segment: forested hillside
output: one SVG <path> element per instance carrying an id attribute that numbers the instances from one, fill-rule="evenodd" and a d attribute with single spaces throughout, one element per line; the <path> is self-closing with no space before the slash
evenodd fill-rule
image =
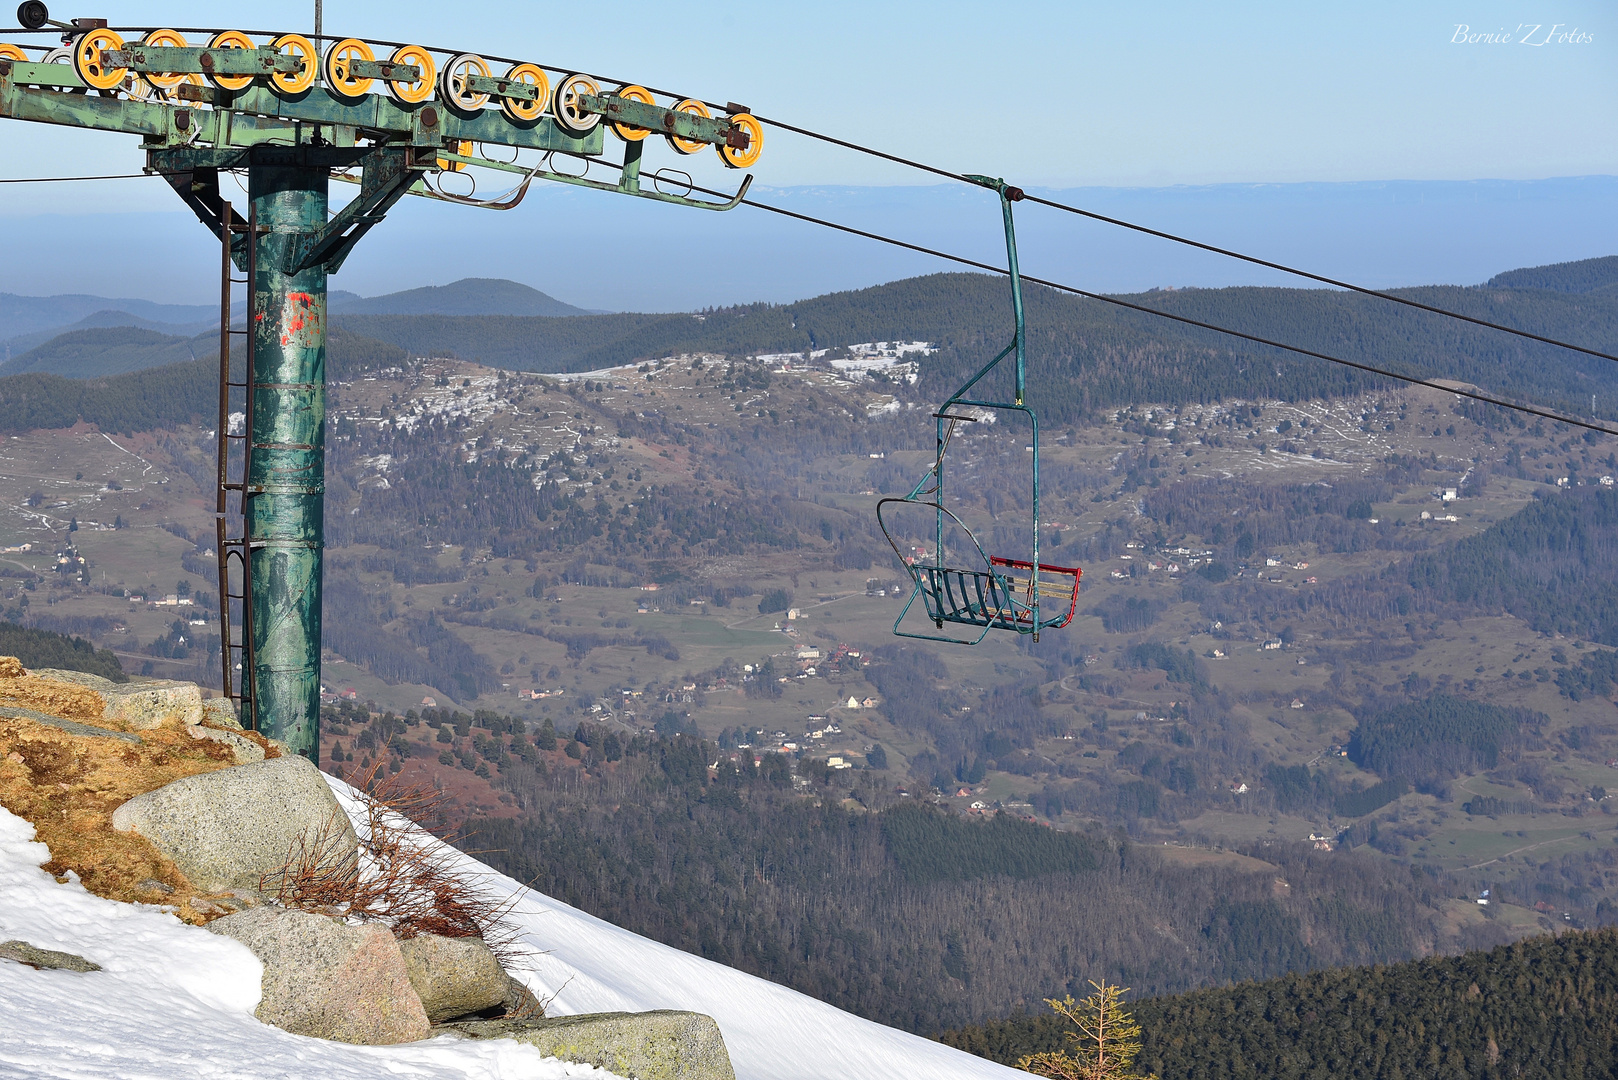
<path id="1" fill-rule="evenodd" d="M 1448 549 L 1414 559 L 1407 573 L 1411 587 L 1442 599 L 1487 610 L 1508 611 L 1538 631 L 1588 638 L 1609 645 L 1618 645 L 1618 493 L 1597 486 L 1559 497 L 1536 500 L 1512 519 Z"/>
<path id="2" fill-rule="evenodd" d="M 8 622 L 0 621 L 0 656 L 16 657 L 26 668 L 46 668 L 88 672 L 119 683 L 129 681 L 116 656 L 109 650 L 96 648 L 91 642 L 45 630 L 27 628 Z"/>
<path id="3" fill-rule="evenodd" d="M 144 335 L 163 339 L 150 347 L 196 354 L 198 359 L 103 377 L 80 379 L 35 372 L 0 377 L 0 432 L 21 432 L 39 428 L 63 428 L 84 421 L 110 433 L 128 434 L 195 423 L 215 424 L 218 410 L 218 337 L 210 334 L 188 341 L 126 328 L 116 331 L 120 335 Z M 332 380 L 350 377 L 359 370 L 404 361 L 404 350 L 336 328 L 328 338 L 327 373 Z M 101 331 L 87 330 L 63 336 L 82 346 Z M 41 349 L 52 348 L 61 337 Z"/>
<path id="4" fill-rule="evenodd" d="M 925 366 L 918 394 L 930 400 L 949 390 L 1010 340 L 1009 304 L 1002 278 L 949 272 L 781 305 L 755 304 L 688 314 L 614 315 L 400 314 L 412 306 L 407 295 L 350 303 L 348 313 L 333 312 L 333 325 L 421 356 L 448 356 L 527 371 L 589 371 L 678 354 L 719 353 L 733 357 L 829 348 L 877 340 L 925 340 L 941 347 Z M 1079 423 L 1098 410 L 1144 400 L 1208 402 L 1230 397 L 1294 400 L 1337 397 L 1383 386 L 1375 377 L 1031 285 L 1026 293 L 1032 397 L 1046 423 Z M 1618 415 L 1618 397 L 1610 365 L 1366 297 L 1321 289 L 1231 288 L 1157 292 L 1128 298 L 1135 303 L 1418 375 L 1457 379 L 1585 415 L 1594 394 L 1596 415 Z M 1400 291 L 1423 302 L 1594 347 L 1605 347 L 1618 337 L 1618 292 L 1493 287 L 1430 287 Z M 210 335 L 188 341 L 144 331 L 88 329 L 62 335 L 12 362 L 19 369 L 99 376 L 213 351 Z M 419 303 L 461 311 L 545 309 L 551 298 L 506 295 L 521 286 L 497 281 L 456 283 L 448 305 L 428 296 Z M 1587 267 L 1576 280 L 1605 280 Z"/>
<path id="5" fill-rule="evenodd" d="M 632 738 L 584 722 L 565 756 L 530 764 L 536 753 L 556 745 L 545 732 L 473 740 L 524 812 L 519 818 L 476 821 L 474 842 L 500 870 L 620 926 L 790 986 L 872 1019 L 923 1033 L 1036 1005 L 1040 997 L 1084 989 L 1083 975 L 1100 975 L 1155 993 L 1333 965 L 1403 958 L 1438 931 L 1436 904 L 1455 884 L 1357 855 L 1322 856 L 1303 845 L 1273 845 L 1245 864 L 1183 868 L 1116 837 L 1056 832 L 1006 816 L 975 822 L 896 798 L 871 775 L 800 766 L 816 800 L 799 798 L 780 756 L 732 763 L 712 745 L 685 736 Z"/>
<path id="6" fill-rule="evenodd" d="M 600 316 L 553 319 L 343 316 L 343 325 L 422 354 L 446 354 L 529 370 L 596 370 L 652 357 L 698 352 L 737 354 L 800 351 L 882 339 L 927 340 L 943 347 L 924 369 L 925 394 L 945 393 L 1009 339 L 1008 305 L 1002 280 L 976 274 L 941 274 L 779 306 L 758 305 L 673 316 Z M 1026 294 L 1035 398 L 1048 422 L 1074 422 L 1095 409 L 1141 400 L 1209 401 L 1231 396 L 1296 399 L 1342 395 L 1381 385 L 1370 376 L 1032 286 Z M 1592 392 L 1608 395 L 1611 410 L 1612 375 L 1597 362 L 1556 354 L 1537 346 L 1366 298 L 1327 291 L 1253 288 L 1179 291 L 1130 298 L 1164 310 L 1419 375 L 1456 378 L 1572 408 Z M 1404 291 L 1415 299 L 1598 347 L 1618 334 L 1618 298 L 1431 287 Z"/>
<path id="7" fill-rule="evenodd" d="M 1350 1076 L 1371 1080 L 1507 1078 L 1530 1080 L 1597 1080 L 1618 1072 L 1618 929 L 1540 937 L 1482 952 L 1389 965 L 1321 971 L 1134 1003 L 1130 1009 L 1144 1030 L 1140 1069 L 1180 1080 L 1294 1080 Z M 943 1033 L 943 1042 L 1010 1065 L 1024 1054 L 1063 1046 L 1063 1026 L 1046 1012 Z"/>
<path id="8" fill-rule="evenodd" d="M 1578 293 L 1589 293 L 1618 286 L 1618 256 L 1603 257 L 1506 271 L 1491 278 L 1486 284 L 1491 288 L 1534 289 Z"/>
<path id="9" fill-rule="evenodd" d="M 702 326 L 688 315 L 585 315 L 559 316 L 356 314 L 333 314 L 333 324 L 389 342 L 419 356 L 456 356 L 493 366 L 544 372 L 588 371 L 635 359 L 635 348 L 622 345 L 648 327 L 660 328 L 653 336 L 660 353 L 667 342 L 679 342 L 681 322 Z"/>
<path id="10" fill-rule="evenodd" d="M 584 371 L 681 353 L 780 353 L 894 338 L 935 342 L 943 349 L 923 370 L 928 394 L 946 391 L 1010 340 L 1009 304 L 1003 279 L 950 272 L 782 305 L 753 305 L 671 316 L 617 315 L 556 319 L 342 316 L 344 326 L 422 354 L 453 354 L 495 365 L 534 370 Z M 1319 398 L 1361 391 L 1380 382 L 1344 369 L 1035 286 L 1025 291 L 1036 402 L 1048 422 L 1074 422 L 1094 409 L 1143 400 L 1210 401 L 1225 397 Z M 1617 409 L 1611 372 L 1601 363 L 1365 297 L 1318 289 L 1233 288 L 1184 290 L 1129 297 L 1135 303 L 1415 374 L 1459 379 L 1586 412 L 1591 392 L 1602 416 Z M 1618 296 L 1450 287 L 1399 290 L 1413 299 L 1597 348 L 1618 336 Z"/>
<path id="11" fill-rule="evenodd" d="M 167 334 L 153 329 L 121 325 L 109 327 L 93 327 L 65 332 L 14 358 L 0 369 L 5 376 L 29 373 L 42 373 L 78 379 L 115 375 L 192 361 L 207 355 L 217 356 L 218 334 L 206 334 L 196 338 Z"/>

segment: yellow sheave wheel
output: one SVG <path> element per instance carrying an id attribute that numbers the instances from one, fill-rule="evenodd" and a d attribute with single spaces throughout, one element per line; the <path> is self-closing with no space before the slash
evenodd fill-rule
<path id="1" fill-rule="evenodd" d="M 513 66 L 505 75 L 506 80 L 513 82 L 524 82 L 536 89 L 536 99 L 531 101 L 508 98 L 501 98 L 501 110 L 513 121 L 530 122 L 538 119 L 543 113 L 549 101 L 550 93 L 549 79 L 542 69 L 532 63 L 520 63 Z"/>
<path id="2" fill-rule="evenodd" d="M 417 67 L 422 75 L 417 81 L 389 80 L 388 85 L 391 96 L 400 104 L 417 104 L 429 100 L 433 94 L 437 71 L 436 64 L 428 50 L 417 45 L 406 45 L 395 49 L 389 61 L 396 64 L 405 64 Z"/>
<path id="3" fill-rule="evenodd" d="M 297 73 L 275 72 L 271 77 L 272 86 L 278 93 L 289 96 L 303 93 L 313 86 L 318 69 L 318 50 L 310 39 L 298 34 L 285 34 L 276 38 L 272 44 L 278 51 L 299 57 L 303 64 Z"/>
<path id="4" fill-rule="evenodd" d="M 680 154 L 689 155 L 699 153 L 707 144 L 700 141 L 682 138 L 667 134 L 666 138 L 670 147 Z M 703 102 L 693 99 L 685 99 L 673 105 L 673 111 L 688 113 L 706 118 L 712 116 Z"/>
<path id="5" fill-rule="evenodd" d="M 466 163 L 457 161 L 452 162 L 444 158 L 437 158 L 436 163 L 441 170 L 459 172 L 464 171 L 467 167 Z M 459 141 L 454 152 L 462 156 L 471 156 L 474 147 L 472 141 Z"/>
<path id="6" fill-rule="evenodd" d="M 762 149 L 763 135 L 762 126 L 758 120 L 750 114 L 740 113 L 730 117 L 730 128 L 741 130 L 749 136 L 747 149 L 737 149 L 725 144 L 718 147 L 719 155 L 729 168 L 744 169 L 752 167 L 759 159 Z"/>
<path id="7" fill-rule="evenodd" d="M 258 46 L 245 33 L 238 31 L 224 31 L 215 35 L 209 42 L 209 48 L 214 50 L 237 49 L 255 50 Z M 249 75 L 227 76 L 223 75 L 207 76 L 213 84 L 223 89 L 234 91 L 244 89 L 252 83 L 253 76 Z"/>
<path id="8" fill-rule="evenodd" d="M 101 28 L 86 32 L 73 41 L 73 66 L 76 73 L 87 86 L 101 90 L 110 90 L 120 86 L 127 73 L 127 68 L 106 69 L 101 60 L 103 51 L 123 49 L 124 43 L 120 35 L 109 29 Z"/>
<path id="9" fill-rule="evenodd" d="M 358 39 L 350 38 L 340 40 L 329 47 L 324 57 L 324 66 L 327 83 L 340 95 L 352 98 L 361 97 L 368 93 L 373 82 L 373 78 L 351 75 L 350 61 L 375 61 L 374 53 L 368 45 Z"/>
<path id="10" fill-rule="evenodd" d="M 148 32 L 141 38 L 141 44 L 154 47 L 177 48 L 189 47 L 187 39 L 179 32 L 169 29 L 157 29 Z M 141 78 L 151 86 L 161 89 L 171 89 L 184 80 L 183 74 L 148 72 L 142 73 Z"/>
<path id="11" fill-rule="evenodd" d="M 15 61 L 26 62 L 28 58 L 22 47 L 8 43 L 0 43 L 0 59 Z"/>
<path id="12" fill-rule="evenodd" d="M 612 124 L 613 132 L 626 142 L 635 142 L 643 140 L 651 134 L 649 129 L 616 122 Z M 618 97 L 644 104 L 656 104 L 653 95 L 643 87 L 633 84 L 622 87 L 616 92 Z"/>

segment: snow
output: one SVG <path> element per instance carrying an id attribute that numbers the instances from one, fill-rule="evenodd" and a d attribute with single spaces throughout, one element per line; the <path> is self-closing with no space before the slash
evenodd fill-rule
<path id="1" fill-rule="evenodd" d="M 252 1014 L 258 1003 L 261 965 L 244 945 L 186 924 L 154 907 L 119 903 L 94 896 L 75 881 L 61 886 L 39 866 L 50 857 L 29 824 L 0 807 L 0 940 L 22 939 L 38 947 L 75 953 L 103 966 L 102 972 L 37 971 L 17 963 L 0 961 L 0 1077 L 60 1080 L 227 1080 L 232 1077 L 256 1080 L 373 1080 L 382 1076 L 424 1080 L 563 1080 L 567 1078 L 616 1079 L 601 1069 L 544 1058 L 536 1049 L 507 1040 L 472 1042 L 445 1037 L 405 1046 L 359 1047 L 294 1035 L 260 1023 Z"/>
<path id="2" fill-rule="evenodd" d="M 93 896 L 74 880 L 62 885 L 38 867 L 50 857 L 28 823 L 0 808 L 0 940 L 21 939 L 39 947 L 77 953 L 103 966 L 101 973 L 42 971 L 0 960 L 0 1078 L 164 1080 L 233 1078 L 355 1080 L 383 1077 L 483 1080 L 616 1080 L 603 1070 L 542 1057 L 532 1048 L 509 1040 L 465 1041 L 445 1037 L 393 1048 L 351 1046 L 289 1034 L 255 1020 L 261 965 L 242 944 L 187 925 L 156 907 L 118 903 Z M 520 976 L 547 1004 L 548 1015 L 669 1008 L 706 1012 L 718 1021 L 739 1080 L 886 1080 L 898 1076 L 925 1076 L 933 1080 L 1027 1080 L 1027 1075 L 925 1039 L 859 1018 L 802 994 L 647 939 L 524 887 L 451 848 L 445 855 L 494 892 L 515 898 L 512 916 L 532 954 Z M 346 784 L 327 778 L 346 809 L 358 817 L 361 808 Z"/>
<path id="3" fill-rule="evenodd" d="M 531 951 L 530 971 L 517 973 L 542 1000 L 551 998 L 546 1014 L 556 1016 L 595 1012 L 681 1009 L 707 1013 L 717 1021 L 739 1080 L 892 1080 L 896 1077 L 925 1076 L 933 1080 L 1028 1080 L 1028 1075 L 933 1041 L 865 1020 L 800 993 L 637 935 L 523 886 L 462 853 L 449 853 L 468 873 L 481 875 L 492 891 L 520 897 L 511 913 Z M 327 777 L 340 800 L 358 819 L 359 809 L 346 784 Z"/>

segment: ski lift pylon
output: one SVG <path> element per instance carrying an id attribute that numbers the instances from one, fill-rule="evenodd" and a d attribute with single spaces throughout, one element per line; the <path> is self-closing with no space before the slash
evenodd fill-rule
<path id="1" fill-rule="evenodd" d="M 992 629 L 1007 630 L 1030 636 L 1037 643 L 1041 630 L 1065 627 L 1074 617 L 1082 573 L 1081 569 L 1042 563 L 1039 558 L 1039 432 L 1037 416 L 1025 402 L 1026 368 L 1025 323 L 1011 203 L 1022 200 L 1023 192 L 999 179 L 969 174 L 968 179 L 999 194 L 1005 230 L 1015 329 L 1013 341 L 953 393 L 933 415 L 937 429 L 935 461 L 907 496 L 878 500 L 878 523 L 912 581 L 913 591 L 894 624 L 897 636 L 971 645 L 980 643 Z M 1027 415 L 1032 431 L 1032 560 L 989 556 L 966 523 L 944 505 L 944 466 L 946 454 L 959 424 L 978 422 L 982 417 L 965 413 L 965 409 L 1015 412 Z M 932 552 L 906 558 L 883 512 L 896 503 L 934 510 L 935 534 Z M 1015 361 L 1015 396 L 1010 402 L 969 397 L 975 386 L 1009 356 Z M 943 632 L 946 625 L 975 628 L 976 636 L 906 632 L 900 625 L 919 598 L 936 629 Z M 945 549 L 946 519 L 966 535 L 977 558 L 962 568 L 947 564 Z"/>

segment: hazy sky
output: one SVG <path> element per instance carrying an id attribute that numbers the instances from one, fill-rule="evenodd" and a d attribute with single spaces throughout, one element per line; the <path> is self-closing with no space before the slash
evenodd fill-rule
<path id="1" fill-rule="evenodd" d="M 958 170 L 994 173 L 1024 184 L 1063 188 L 1404 180 L 1530 179 L 1618 174 L 1618 34 L 1613 5 L 1545 0 L 1319 4 L 845 2 L 763 5 L 717 0 L 694 6 L 624 0 L 592 6 L 516 3 L 412 4 L 326 0 L 326 31 L 512 55 L 752 107 L 757 112 Z M 138 170 L 137 139 L 9 122 L 0 127 L 0 176 Z M 759 183 L 777 187 L 926 184 L 925 176 L 773 130 L 756 171 Z M 174 212 L 177 202 L 160 181 L 0 187 L 0 217 Z M 116 24 L 217 25 L 226 9 L 241 29 L 309 30 L 313 6 L 139 0 L 96 8 Z M 416 264 L 394 264 L 399 287 L 446 280 L 464 252 L 447 253 L 441 270 L 425 250 Z M 679 160 L 659 145 L 648 152 L 650 164 L 678 164 L 719 185 L 737 181 L 708 155 Z M 29 268 L 43 287 L 70 288 L 72 244 Z M 494 229 L 520 242 L 536 225 L 533 199 Z M 733 223 L 703 215 L 673 227 L 723 234 Z M 608 219 L 622 201 L 602 196 L 577 213 Z M 524 273 L 519 264 L 507 275 L 555 289 L 554 274 Z M 154 284 L 135 272 L 130 291 L 151 292 Z M 686 302 L 649 293 L 641 304 Z M 600 295 L 572 300 L 621 308 Z M 634 214 L 653 233 L 660 217 Z M 1395 261 L 1380 280 L 1401 280 Z M 1 274 L 0 289 L 25 291 Z M 1510 40 L 1465 40 L 1485 33 Z"/>

